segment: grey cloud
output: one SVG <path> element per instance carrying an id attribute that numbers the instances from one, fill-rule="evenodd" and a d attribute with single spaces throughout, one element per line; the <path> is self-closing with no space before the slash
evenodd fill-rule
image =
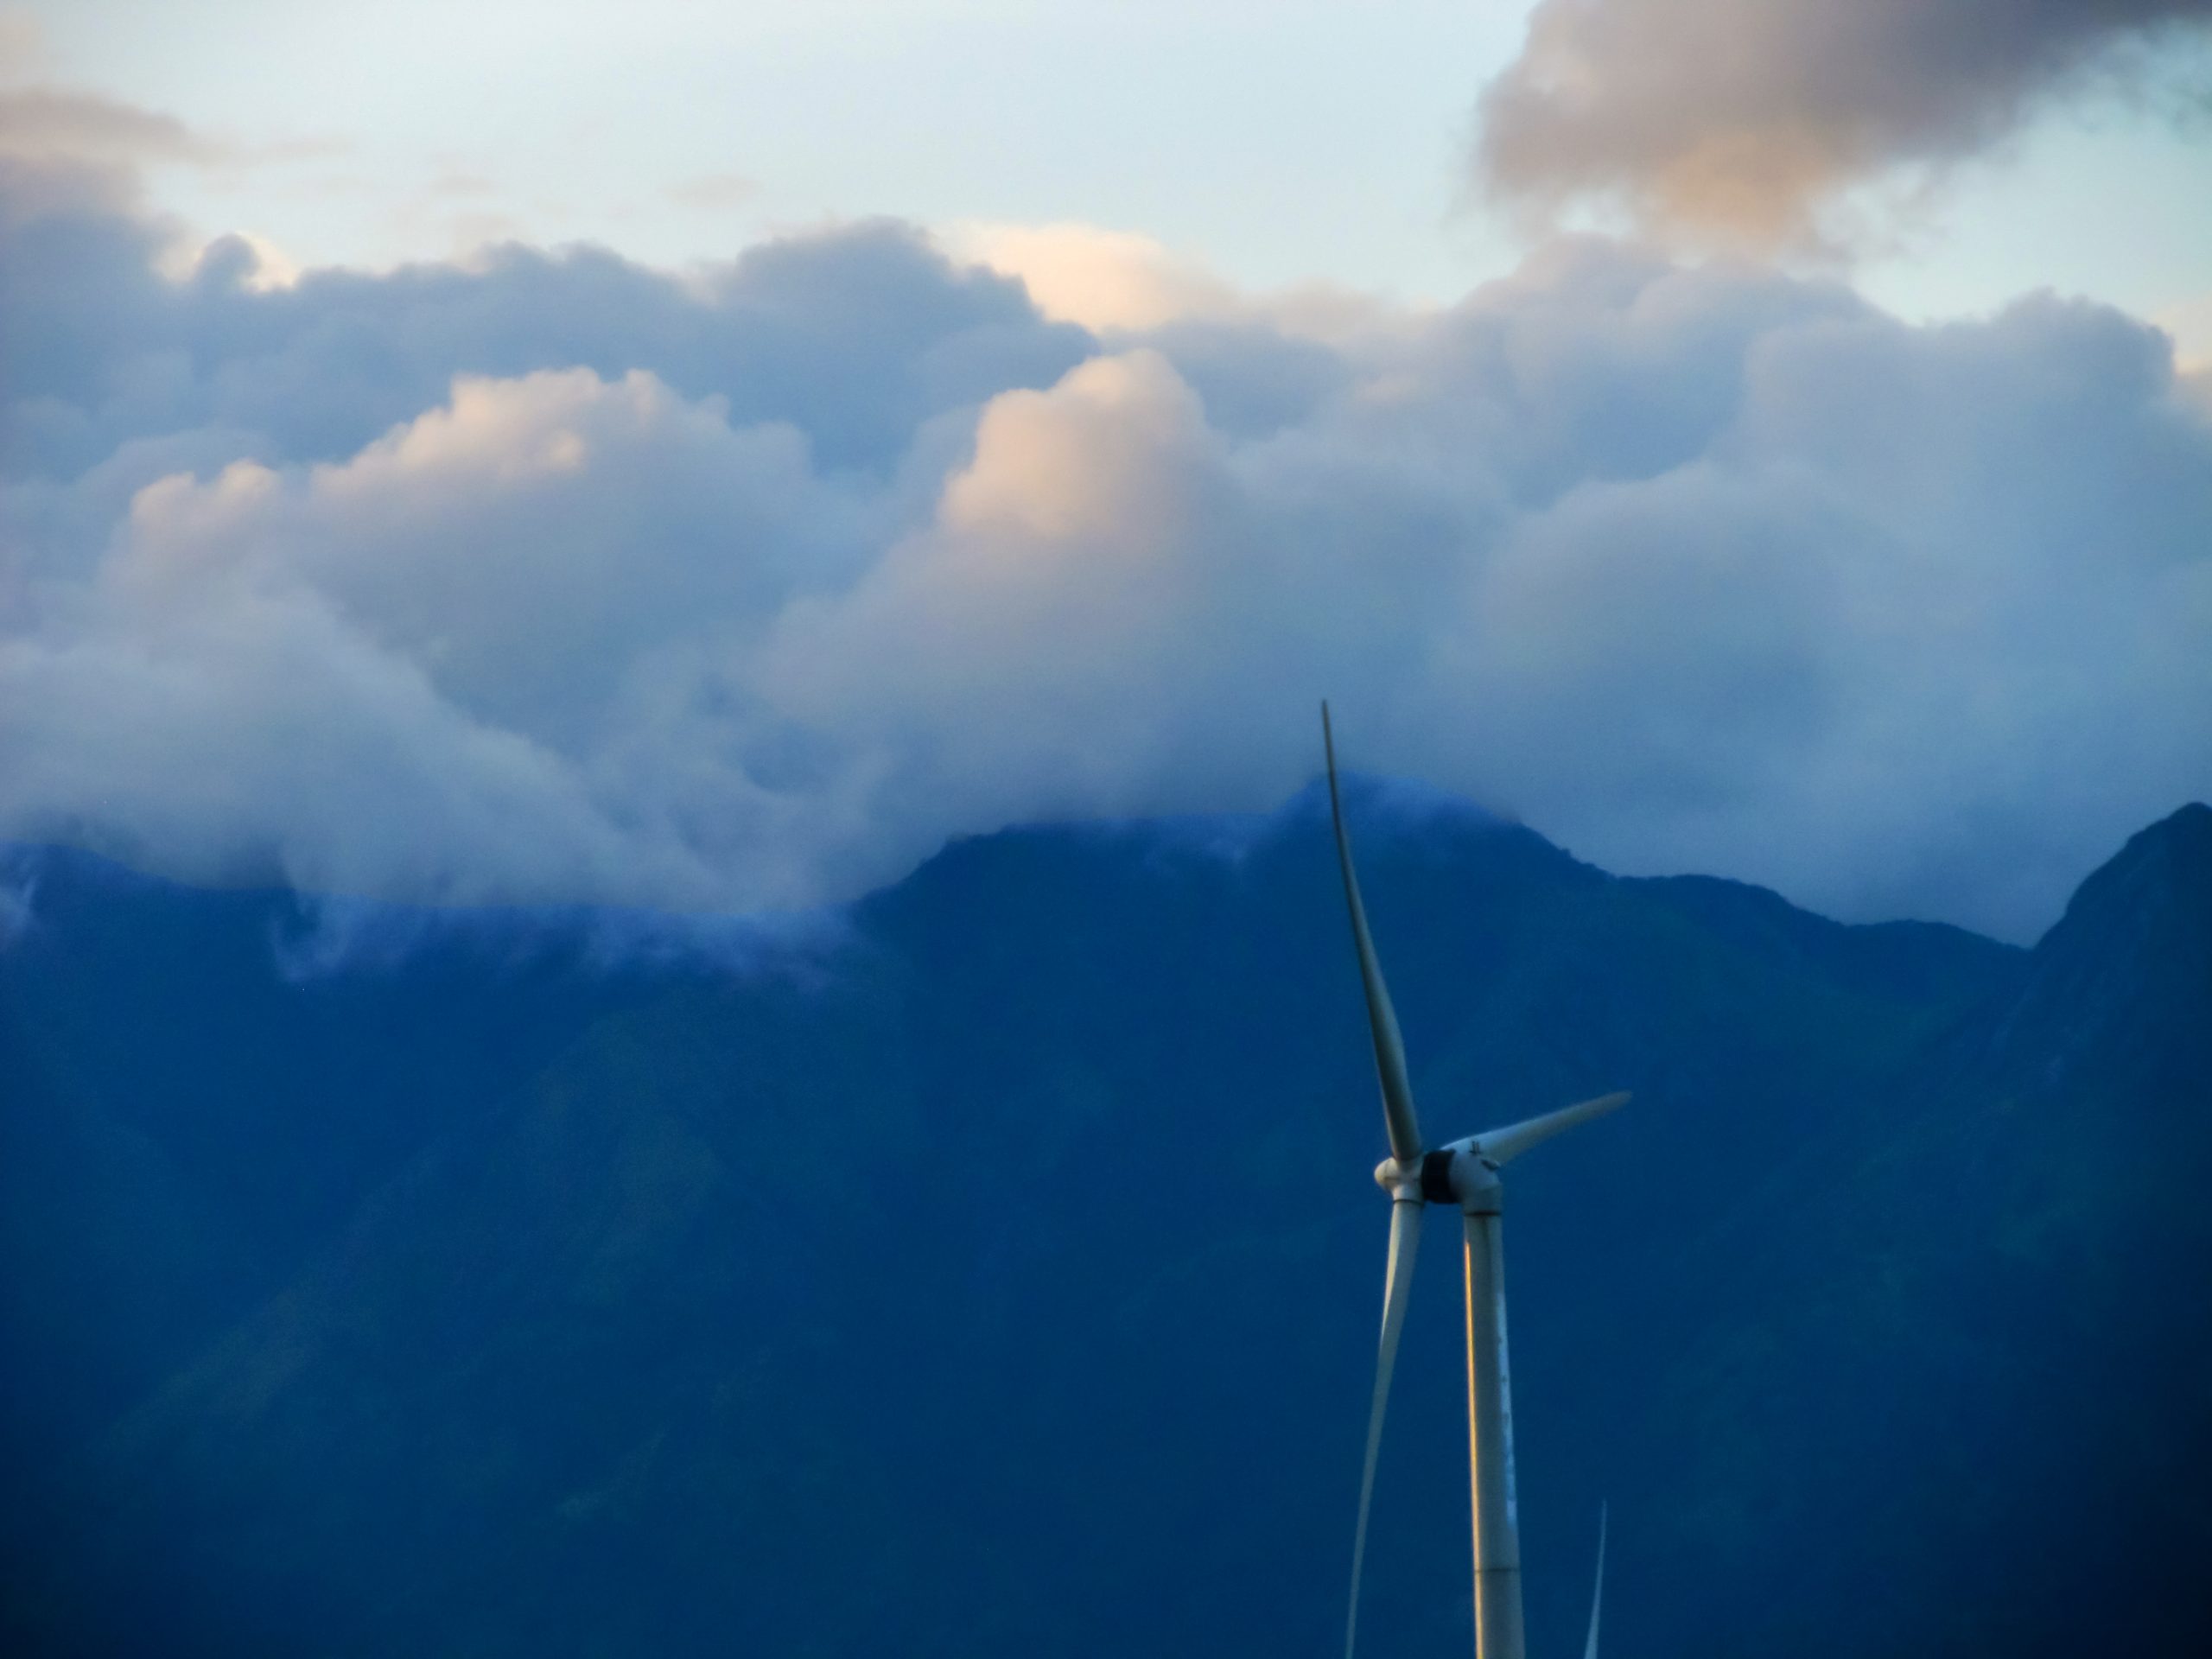
<path id="1" fill-rule="evenodd" d="M 1299 423 L 1348 386 L 1351 370 L 1342 354 L 1317 341 L 1291 338 L 1258 320 L 1185 320 L 1126 336 L 1119 344 L 1153 346 L 1167 356 L 1203 401 L 1209 421 L 1223 431 L 1241 437 L 1260 437 Z"/>
<path id="2" fill-rule="evenodd" d="M 149 273 L 157 238 L 125 213 L 81 202 L 1 248 L 10 447 L 0 494 L 0 838 L 79 840 L 165 872 L 427 902 L 805 910 L 895 878 L 950 837 L 1031 819 L 1268 810 L 1312 777 L 1315 697 L 1331 694 L 1355 759 L 1484 801 L 1615 868 L 1737 874 L 1848 916 L 1930 915 L 2026 935 L 2126 833 L 2212 785 L 2212 427 L 2156 332 L 2106 308 L 2031 298 L 1988 322 L 1911 327 L 1837 287 L 1725 263 L 1688 268 L 1604 240 L 1564 240 L 1443 314 L 1390 315 L 1327 344 L 1289 339 L 1256 313 L 1100 343 L 1039 318 L 1017 284 L 950 264 L 911 230 L 880 224 L 767 245 L 690 287 L 599 252 L 506 251 L 484 268 L 322 274 L 262 294 L 219 271 L 173 285 Z"/>
<path id="3" fill-rule="evenodd" d="M 347 147 L 330 138 L 296 139 L 277 143 L 246 143 L 194 127 L 170 114 L 149 110 L 83 90 L 32 83 L 0 87 L 0 161 L 58 174 L 54 181 L 103 200 L 135 200 L 137 169 L 155 164 L 183 164 L 209 169 L 237 168 L 332 156 Z M 24 178 L 19 170 L 12 193 L 19 207 Z M 0 75 L 8 74 L 10 66 L 0 60 Z"/>
<path id="4" fill-rule="evenodd" d="M 175 116 L 149 111 L 82 91 L 30 86 L 0 91 L 0 155 L 38 160 L 69 157 L 117 162 L 171 160 L 207 163 L 232 159 L 235 150 L 193 130 Z"/>
<path id="5" fill-rule="evenodd" d="M 1543 0 L 1532 15 L 1522 54 L 1482 95 L 1476 159 L 1479 181 L 1500 199 L 1549 208 L 1586 198 L 1619 202 L 1651 224 L 1768 245 L 1817 238 L 1819 207 L 1834 191 L 1898 164 L 1942 165 L 1981 151 L 2012 132 L 2041 101 L 2096 78 L 2139 86 L 2159 79 L 2158 47 L 2212 18 L 2209 0 Z"/>
<path id="6" fill-rule="evenodd" d="M 481 270 L 417 264 L 384 276 L 316 270 L 281 291 L 257 293 L 246 283 L 255 257 L 242 240 L 215 245 L 188 283 L 168 283 L 152 268 L 158 229 L 118 213 L 114 198 L 45 189 L 49 171 L 0 162 L 0 196 L 35 204 L 0 242 L 0 461 L 8 473 L 72 474 L 124 442 L 211 424 L 257 434 L 264 454 L 281 459 L 337 460 L 439 401 L 454 373 L 505 376 L 585 365 L 608 378 L 645 368 L 688 396 L 722 396 L 737 420 L 782 419 L 804 432 L 825 465 L 879 469 L 894 463 L 922 423 L 1014 385 L 1047 385 L 1090 348 L 1083 331 L 1040 320 L 1017 283 L 951 264 L 909 227 L 876 220 L 760 246 L 696 281 L 683 281 L 588 247 L 553 255 L 515 245 L 493 251 Z"/>

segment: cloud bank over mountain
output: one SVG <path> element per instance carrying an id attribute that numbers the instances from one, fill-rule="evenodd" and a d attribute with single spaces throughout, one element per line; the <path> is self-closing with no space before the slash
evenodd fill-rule
<path id="1" fill-rule="evenodd" d="M 1623 205 L 1647 225 L 1762 246 L 1819 238 L 1818 211 L 1834 193 L 1902 163 L 1936 169 L 1986 150 L 2015 132 L 2038 107 L 2098 79 L 2133 92 L 2161 81 L 2161 54 L 2177 43 L 2203 43 L 2212 0 L 1543 0 L 1532 15 L 1523 53 L 1484 93 L 1476 156 L 1478 179 L 1496 196 L 1546 208 L 1593 198 Z"/>
<path id="2" fill-rule="evenodd" d="M 78 840 L 185 879 L 268 879 L 391 899 L 755 908 L 834 902 L 896 877 L 950 836 L 1037 818 L 1269 807 L 1317 768 L 1316 699 L 1330 695 L 1356 763 L 1461 790 L 1616 869 L 1724 869 L 1845 916 L 1932 915 L 2024 937 L 2125 834 L 2212 784 L 2212 421 L 2176 378 L 2165 337 L 2115 311 L 2036 296 L 1986 321 L 1912 327 L 1835 286 L 1726 264 L 1687 267 L 1614 242 L 1563 240 L 1445 311 L 1342 313 L 1325 328 L 1209 287 L 1191 313 L 1166 300 L 1104 335 L 1042 315 L 1016 279 L 952 261 L 909 226 L 868 222 L 760 245 L 728 265 L 679 278 L 588 248 L 263 283 L 246 242 L 217 243 L 184 281 L 159 274 L 164 235 L 119 193 L 20 150 L 0 174 L 0 838 Z M 1082 238 L 1059 238 L 1054 268 L 1080 294 Z"/>

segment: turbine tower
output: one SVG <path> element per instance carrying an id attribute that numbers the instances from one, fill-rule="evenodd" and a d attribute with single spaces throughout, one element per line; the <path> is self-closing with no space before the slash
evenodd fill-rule
<path id="1" fill-rule="evenodd" d="M 1322 708 L 1328 781 L 1336 845 L 1365 996 L 1390 1152 L 1374 1175 L 1391 1200 L 1383 1315 L 1357 1511 L 1346 1635 L 1346 1659 L 1353 1656 L 1368 1521 L 1389 1387 L 1408 1298 L 1424 1205 L 1456 1205 L 1463 1217 L 1474 1583 L 1473 1620 L 1477 1659 L 1525 1659 L 1501 1247 L 1502 1166 L 1544 1140 L 1623 1105 L 1630 1095 L 1618 1092 L 1432 1148 L 1424 1147 L 1415 1116 L 1401 1034 L 1368 927 L 1343 815 L 1326 702 Z M 1601 1518 L 1598 1576 L 1585 1658 L 1596 1659 L 1605 1545 Z"/>

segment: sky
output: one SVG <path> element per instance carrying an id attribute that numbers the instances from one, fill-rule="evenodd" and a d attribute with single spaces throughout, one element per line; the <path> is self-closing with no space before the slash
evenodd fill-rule
<path id="1" fill-rule="evenodd" d="M 931 3 L 342 6 L 74 3 L 0 10 L 0 837 L 78 840 L 188 880 L 256 879 L 433 903 L 598 902 L 741 910 L 831 904 L 899 875 L 950 837 L 1039 817 L 1264 808 L 1312 775 L 1314 700 L 1328 692 L 1355 762 L 1463 792 L 1616 869 L 1735 874 L 1851 919 L 1922 915 L 2031 938 L 2124 836 L 2212 782 L 2212 3 L 2164 0 L 1544 0 L 1538 6 Z"/>
<path id="2" fill-rule="evenodd" d="M 26 8 L 45 73 L 289 156 L 260 166 L 162 172 L 156 195 L 203 232 L 252 232 L 302 264 L 382 264 L 466 252 L 487 239 L 598 240 L 660 265 L 730 257 L 742 244 L 791 228 L 888 213 L 962 238 L 991 227 L 1071 221 L 1145 237 L 1248 291 L 1331 283 L 1408 302 L 1444 303 L 1516 263 L 1524 239 L 1465 175 L 1478 92 L 1516 61 L 1531 8 L 1526 2 L 1350 5 L 1291 0 L 829 0 L 803 7 L 646 0 L 617 9 L 564 0 L 530 5 L 405 0 L 375 8 L 270 0 L 73 0 Z M 2212 357 L 2212 214 L 2188 208 L 2212 191 L 2202 135 L 2170 115 L 2212 80 L 2202 41 L 2158 42 L 2171 69 L 2159 98 L 2134 86 L 2088 87 L 1966 153 L 1930 201 L 1884 214 L 1853 267 L 1861 288 L 1910 318 L 1986 312 L 2037 286 L 2107 300 L 2178 331 L 2194 358 Z M 2009 1 L 1967 8 L 1993 33 L 2010 24 Z M 1836 10 L 1740 0 L 1713 12 Z"/>

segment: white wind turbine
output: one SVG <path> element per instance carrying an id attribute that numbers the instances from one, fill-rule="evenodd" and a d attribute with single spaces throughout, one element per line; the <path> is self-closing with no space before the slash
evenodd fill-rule
<path id="1" fill-rule="evenodd" d="M 1525 1659 L 1501 1249 L 1502 1166 L 1544 1140 L 1625 1103 L 1627 1092 L 1611 1094 L 1426 1150 L 1417 1126 L 1400 1032 L 1368 927 L 1342 812 L 1326 702 L 1323 703 L 1325 746 L 1335 839 L 1365 995 L 1390 1149 L 1374 1177 L 1392 1200 L 1382 1321 L 1355 1533 L 1345 1658 L 1352 1658 L 1370 1501 L 1391 1377 L 1408 1302 L 1423 1206 L 1428 1203 L 1455 1205 L 1463 1215 L 1474 1580 L 1473 1620 L 1477 1659 Z M 1596 1659 L 1605 1546 L 1601 1516 L 1597 1576 L 1585 1658 Z"/>

